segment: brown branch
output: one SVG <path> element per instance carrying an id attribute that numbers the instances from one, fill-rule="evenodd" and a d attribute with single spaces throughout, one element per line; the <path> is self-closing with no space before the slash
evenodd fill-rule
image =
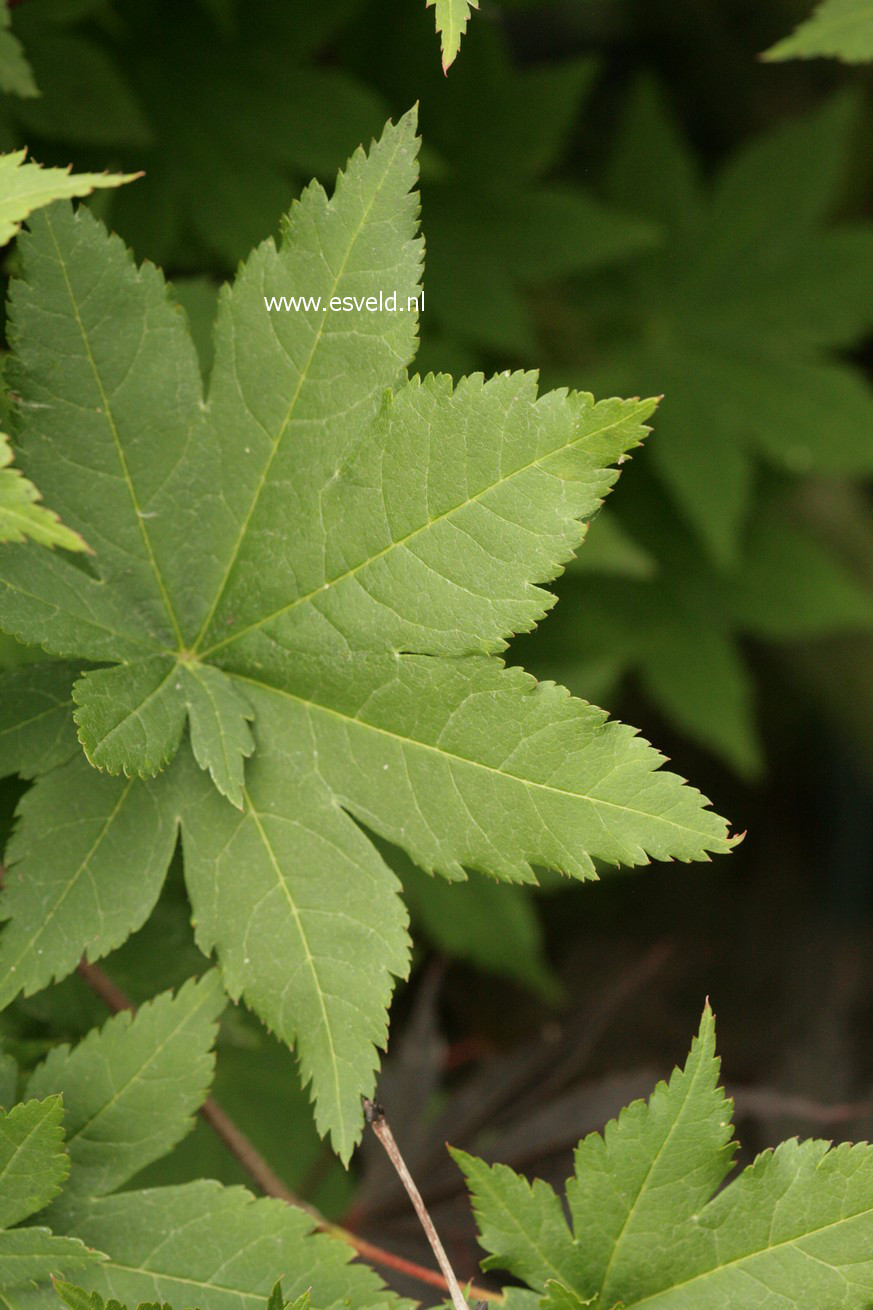
<path id="1" fill-rule="evenodd" d="M 452 1292 L 450 1284 L 444 1276 L 384 1249 L 329 1221 L 315 1208 L 294 1194 L 277 1175 L 251 1141 L 213 1099 L 209 1098 L 200 1109 L 200 1114 L 257 1186 L 265 1195 L 278 1199 L 303 1210 L 311 1217 L 317 1230 L 340 1239 L 353 1248 L 358 1256 L 445 1292 Z M 76 970 L 91 989 L 114 1014 L 124 1011 L 136 1012 L 134 1004 L 118 986 L 97 966 L 83 958 Z M 470 1294 L 480 1300 L 503 1302 L 501 1293 L 470 1285 Z"/>

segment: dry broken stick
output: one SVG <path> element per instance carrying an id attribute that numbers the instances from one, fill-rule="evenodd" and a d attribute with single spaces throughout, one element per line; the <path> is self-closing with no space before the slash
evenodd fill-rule
<path id="1" fill-rule="evenodd" d="M 419 1191 L 407 1167 L 384 1115 L 384 1110 L 379 1103 L 364 1097 L 362 1101 L 365 1117 L 385 1150 L 401 1181 L 412 1203 L 447 1284 L 455 1310 L 470 1310 L 437 1232 Z"/>

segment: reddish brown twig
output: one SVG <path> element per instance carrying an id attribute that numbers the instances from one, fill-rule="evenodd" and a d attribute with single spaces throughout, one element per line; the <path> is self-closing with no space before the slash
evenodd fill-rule
<path id="1" fill-rule="evenodd" d="M 316 1230 L 336 1237 L 352 1247 L 358 1256 L 445 1292 L 453 1291 L 447 1279 L 434 1271 L 399 1256 L 359 1237 L 339 1225 L 330 1222 L 315 1208 L 295 1195 L 282 1181 L 247 1137 L 213 1099 L 209 1098 L 199 1112 L 210 1125 L 234 1157 L 264 1194 L 304 1210 L 312 1219 Z M 76 971 L 113 1014 L 127 1010 L 135 1012 L 135 1005 L 118 986 L 98 967 L 83 958 Z M 470 1291 L 478 1300 L 502 1302 L 502 1295 L 488 1289 L 471 1286 Z"/>

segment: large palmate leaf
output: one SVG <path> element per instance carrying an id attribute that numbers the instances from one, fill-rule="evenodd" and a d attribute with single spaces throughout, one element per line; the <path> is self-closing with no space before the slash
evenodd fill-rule
<path id="1" fill-rule="evenodd" d="M 99 1256 L 75 1237 L 55 1236 L 47 1227 L 14 1227 L 44 1208 L 60 1191 L 70 1167 L 62 1126 L 64 1108 L 61 1096 L 51 1095 L 42 1100 L 32 1100 L 16 1105 L 8 1111 L 0 1110 L 0 1286 L 6 1295 L 7 1289 L 62 1272 L 79 1272 Z"/>
<path id="2" fill-rule="evenodd" d="M 155 268 L 136 268 L 123 246 L 82 211 L 49 210 L 24 244 L 25 274 L 12 293 L 16 433 L 23 463 L 73 528 L 89 524 L 90 567 L 23 545 L 4 548 L 0 626 L 85 671 L 58 666 L 54 694 L 74 708 L 84 753 L 39 778 L 21 806 L 5 900 L 6 999 L 67 973 L 83 950 L 96 959 L 142 922 L 154 903 L 180 821 L 198 944 L 217 953 L 226 985 L 296 1049 L 314 1093 L 317 1123 L 347 1158 L 361 1126 L 359 1094 L 372 1092 L 377 1047 L 384 1044 L 392 979 L 407 970 L 406 915 L 396 878 L 358 824 L 403 849 L 424 869 L 458 881 L 470 868 L 514 882 L 533 881 L 536 865 L 590 878 L 596 860 L 637 865 L 651 857 L 690 860 L 728 849 L 725 826 L 630 728 L 495 659 L 513 633 L 531 630 L 554 601 L 544 586 L 572 555 L 616 476 L 615 465 L 642 440 L 653 404 L 558 391 L 538 396 L 535 375 L 405 378 L 415 346 L 421 251 L 416 229 L 414 122 L 408 116 L 341 174 L 332 200 L 314 183 L 288 216 L 281 246 L 261 244 L 221 296 L 208 401 L 186 325 Z M 45 749 L 46 723 L 29 728 L 23 714 L 5 724 L 25 760 Z M 305 290 L 308 307 L 277 308 Z"/>
<path id="3" fill-rule="evenodd" d="M 800 25 L 792 35 L 779 42 L 766 53 L 765 58 L 773 60 L 835 56 L 848 63 L 858 63 L 873 60 L 873 0 L 820 0 L 810 18 Z"/>
<path id="4" fill-rule="evenodd" d="M 505 1166 L 490 1166 L 460 1151 L 454 1153 L 470 1183 L 483 1246 L 490 1252 L 486 1266 L 507 1269 L 554 1306 L 590 1305 L 595 1310 L 695 1310 L 712 1305 L 724 1310 L 807 1310 L 866 1310 L 873 1292 L 873 1148 L 865 1144 L 828 1149 L 828 1143 L 790 1141 L 762 1155 L 725 1189 L 713 1196 L 732 1164 L 731 1104 L 717 1086 L 719 1063 L 714 1054 L 714 1022 L 708 1009 L 685 1068 L 657 1087 L 648 1103 L 635 1102 L 603 1131 L 580 1141 L 566 1197 L 572 1232 L 557 1194 L 542 1180 L 532 1185 Z"/>

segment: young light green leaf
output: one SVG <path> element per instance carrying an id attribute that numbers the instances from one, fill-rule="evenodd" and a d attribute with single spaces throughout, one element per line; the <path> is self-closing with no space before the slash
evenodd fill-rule
<path id="1" fill-rule="evenodd" d="M 64 1302 L 73 1310 L 105 1310 L 107 1303 L 96 1293 L 87 1293 L 82 1288 L 58 1279 L 54 1283 L 55 1290 Z M 111 1301 L 107 1304 L 114 1306 L 119 1303 Z"/>
<path id="2" fill-rule="evenodd" d="M 84 952 L 93 960 L 113 950 L 145 921 L 157 900 L 176 841 L 177 823 L 172 804 L 172 776 L 163 776 L 149 787 L 129 779 L 110 779 L 95 771 L 80 753 L 63 766 L 38 779 L 19 804 L 18 824 L 6 852 L 8 871 L 0 898 L 0 916 L 10 920 L 0 939 L 0 1004 L 6 1004 L 21 991 L 27 996 L 74 969 Z"/>
<path id="3" fill-rule="evenodd" d="M 783 39 L 765 53 L 764 58 L 775 61 L 795 58 L 836 57 L 848 63 L 859 63 L 873 60 L 873 0 L 820 0 L 810 18 L 800 25 L 792 35 Z"/>
<path id="4" fill-rule="evenodd" d="M 132 1014 L 123 1012 L 110 1019 L 101 1030 L 94 1030 L 75 1048 L 56 1046 L 33 1074 L 28 1085 L 29 1096 L 62 1093 L 71 1170 L 60 1206 L 67 1207 L 74 1196 L 97 1197 L 117 1188 L 150 1162 L 162 1156 L 191 1129 L 193 1115 L 206 1098 L 214 1069 L 212 1050 L 219 1016 L 226 1002 L 216 972 L 210 972 L 198 981 L 191 980 L 174 996 L 165 992 Z"/>
<path id="5" fill-rule="evenodd" d="M 434 7 L 436 32 L 440 37 L 442 63 L 443 71 L 447 72 L 457 56 L 472 10 L 479 8 L 479 0 L 426 0 L 426 8 Z"/>
<path id="6" fill-rule="evenodd" d="M 33 162 L 25 162 L 26 151 L 21 151 L 0 155 L 0 245 L 4 245 L 14 237 L 23 221 L 33 212 L 59 199 L 86 196 L 96 189 L 115 188 L 135 179 L 137 175 L 111 175 L 103 173 L 73 174 L 70 168 L 45 168 Z M 0 43 L 7 41 L 8 37 L 0 33 Z M 2 71 L 0 71 L 0 86 L 2 86 Z M 8 9 L 2 12 L 8 16 Z"/>
<path id="7" fill-rule="evenodd" d="M 271 1292 L 267 1304 L 267 1310 L 309 1310 L 311 1299 L 310 1289 L 306 1290 L 292 1301 L 286 1300 L 283 1295 L 281 1282 L 277 1282 Z"/>
<path id="8" fill-rule="evenodd" d="M 717 1085 L 713 1019 L 708 1008 L 685 1068 L 657 1088 L 649 1102 L 631 1105 L 601 1135 L 593 1134 L 580 1143 L 567 1193 L 574 1234 L 566 1227 L 560 1202 L 550 1188 L 527 1182 L 502 1166 L 492 1168 L 460 1151 L 454 1153 L 471 1184 L 483 1245 L 492 1253 L 486 1264 L 502 1266 L 568 1310 L 574 1297 L 601 1310 L 697 1310 L 708 1304 L 728 1310 L 806 1310 L 813 1305 L 831 1310 L 863 1310 L 873 1291 L 873 1146 L 792 1141 L 762 1155 L 733 1182 L 713 1197 L 731 1163 L 730 1105 Z M 555 1269 L 567 1271 L 560 1293 L 546 1286 Z"/>
<path id="9" fill-rule="evenodd" d="M 8 1228 L 20 1222 L 44 1207 L 58 1194 L 70 1168 L 70 1161 L 64 1146 L 64 1134 L 62 1126 L 64 1108 L 61 1096 L 51 1095 L 42 1100 L 32 1100 L 17 1105 L 8 1112 L 0 1112 L 0 1228 Z"/>
<path id="10" fill-rule="evenodd" d="M 90 1249 L 76 1238 L 53 1236 L 47 1229 L 40 1227 L 25 1227 L 0 1232 L 0 1285 L 4 1290 L 19 1285 L 48 1280 L 53 1274 L 75 1272 L 79 1277 L 87 1267 L 92 1266 L 103 1258 L 100 1252 Z M 25 1290 L 33 1296 L 31 1286 Z"/>
<path id="11" fill-rule="evenodd" d="M 285 1302 L 286 1310 L 310 1310 L 311 1304 L 311 1291 L 307 1289 L 291 1301 Z M 281 1284 L 279 1284 L 280 1291 L 281 1293 Z"/>
<path id="12" fill-rule="evenodd" d="M 86 544 L 80 535 L 65 527 L 54 513 L 39 503 L 41 497 L 36 487 L 15 468 L 11 468 L 13 453 L 7 436 L 0 432 L 0 542 L 22 542 L 29 539 L 42 545 L 80 551 L 87 549 Z"/>
<path id="13" fill-rule="evenodd" d="M 97 1293 L 88 1293 L 82 1288 L 57 1278 L 54 1282 L 54 1289 L 66 1305 L 72 1310 L 123 1310 L 119 1302 L 113 1299 L 106 1301 Z"/>
<path id="14" fill-rule="evenodd" d="M 49 771 L 65 763 L 78 753 L 78 745 L 72 718 L 73 704 L 71 687 L 81 668 L 77 664 L 55 661 L 34 663 L 0 673 L 0 773 L 17 773 L 27 778 Z"/>
<path id="15" fill-rule="evenodd" d="M 112 775 L 151 777 L 162 771 L 177 752 L 185 725 L 186 708 L 181 695 L 181 673 L 174 657 L 156 655 L 134 662 L 88 673 L 73 686 L 73 697 L 77 706 L 74 716 L 79 732 L 79 738 L 92 765 Z"/>
<path id="16" fill-rule="evenodd" d="M 351 1263 L 355 1252 L 345 1243 L 324 1235 L 312 1235 L 312 1221 L 303 1211 L 280 1201 L 254 1198 L 242 1188 L 224 1188 L 215 1182 L 201 1181 L 184 1185 L 131 1192 L 84 1202 L 65 1218 L 65 1230 L 112 1253 L 110 1259 L 78 1279 L 85 1287 L 129 1304 L 156 1300 L 178 1306 L 199 1305 L 205 1310 L 265 1310 L 277 1276 L 281 1275 L 285 1295 L 292 1301 L 310 1289 L 313 1303 L 322 1310 L 341 1310 L 348 1307 L 410 1307 L 385 1289 L 375 1272 L 361 1263 Z"/>
<path id="17" fill-rule="evenodd" d="M 197 662 L 189 662 L 181 666 L 182 692 L 187 710 L 190 729 L 192 751 L 199 766 L 208 771 L 217 789 L 239 809 L 243 808 L 242 790 L 245 760 L 254 752 L 255 744 L 250 725 L 255 713 L 239 685 L 213 666 Z"/>

